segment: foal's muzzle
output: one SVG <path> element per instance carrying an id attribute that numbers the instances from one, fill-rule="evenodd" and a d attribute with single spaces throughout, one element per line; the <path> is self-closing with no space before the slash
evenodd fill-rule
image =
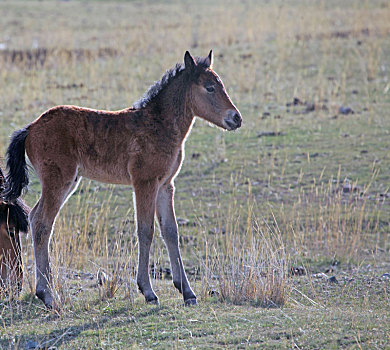
<path id="1" fill-rule="evenodd" d="M 226 117 L 224 119 L 224 124 L 227 130 L 232 131 L 230 130 L 235 130 L 240 127 L 241 127 L 242 122 L 242 118 L 240 114 L 237 110 L 230 110 L 226 113 Z"/>

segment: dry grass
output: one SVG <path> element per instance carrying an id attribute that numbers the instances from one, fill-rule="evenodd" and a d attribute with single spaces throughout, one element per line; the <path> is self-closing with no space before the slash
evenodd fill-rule
<path id="1" fill-rule="evenodd" d="M 0 255 L 2 262 L 3 266 L 7 269 L 7 277 L 3 280 L 0 276 L 0 299 L 6 299 L 10 301 L 18 299 L 20 291 L 20 288 L 18 284 L 19 276 L 19 271 L 11 259 L 7 256 Z"/>
<path id="2" fill-rule="evenodd" d="M 370 247 L 374 250 L 381 246 L 387 246 L 387 235 L 376 235 L 381 229 L 380 214 L 387 208 L 384 207 L 385 197 L 369 194 L 370 184 L 361 187 L 347 179 L 342 180 L 338 178 L 317 184 L 316 180 L 309 189 L 300 191 L 298 198 L 287 212 L 285 206 L 281 206 L 278 216 L 280 225 L 291 232 L 286 238 L 287 244 L 293 247 L 299 256 L 310 254 L 318 254 L 329 257 L 338 256 L 348 259 L 357 259 L 363 250 Z"/>
<path id="3" fill-rule="evenodd" d="M 55 227 L 55 232 L 51 244 L 51 264 L 53 271 L 52 288 L 56 296 L 55 309 L 62 309 L 73 301 L 70 297 L 72 294 L 71 290 L 82 290 L 82 279 L 89 279 L 93 285 L 98 286 L 100 299 L 114 298 L 120 286 L 131 303 L 136 292 L 134 287 L 135 269 L 137 257 L 136 242 L 134 235 L 128 231 L 134 228 L 129 226 L 129 220 L 125 218 L 113 228 L 110 221 L 111 216 L 116 216 L 117 207 L 112 208 L 114 190 L 112 185 L 106 192 L 103 198 L 96 197 L 92 182 L 88 182 L 86 186 L 81 188 L 71 213 L 67 214 L 68 207 L 64 209 L 65 215 L 58 218 Z M 88 274 L 82 273 L 89 270 Z"/>
<path id="4" fill-rule="evenodd" d="M 218 240 L 223 240 L 227 243 L 222 250 L 216 248 L 213 241 L 206 243 L 206 254 L 202 276 L 202 288 L 204 297 L 215 296 L 222 301 L 229 302 L 236 304 L 248 303 L 265 307 L 283 306 L 288 299 L 290 288 L 288 273 L 289 265 L 289 260 L 285 252 L 280 232 L 275 233 L 269 226 L 265 234 L 255 221 L 251 230 L 245 234 L 238 234 L 234 232 L 216 235 Z"/>

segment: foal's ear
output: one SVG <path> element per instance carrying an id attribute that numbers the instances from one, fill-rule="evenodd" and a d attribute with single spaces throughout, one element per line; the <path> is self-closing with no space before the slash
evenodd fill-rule
<path id="1" fill-rule="evenodd" d="M 210 52 L 207 58 L 206 59 L 205 63 L 207 64 L 210 69 L 212 69 L 213 61 L 213 53 L 211 49 Z"/>
<path id="2" fill-rule="evenodd" d="M 195 68 L 196 64 L 195 60 L 194 59 L 189 52 L 190 51 L 186 51 L 185 53 L 184 60 L 185 65 L 185 69 L 193 70 Z"/>

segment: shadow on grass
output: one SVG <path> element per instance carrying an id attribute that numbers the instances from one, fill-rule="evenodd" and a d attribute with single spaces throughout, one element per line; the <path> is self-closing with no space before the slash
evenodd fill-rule
<path id="1" fill-rule="evenodd" d="M 121 327 L 137 321 L 141 321 L 149 316 L 158 315 L 167 311 L 167 307 L 156 306 L 152 308 L 121 319 L 114 317 L 117 315 L 129 315 L 129 308 L 124 307 L 113 310 L 112 313 L 101 316 L 92 322 L 87 322 L 83 324 L 57 329 L 45 334 L 40 334 L 22 333 L 21 335 L 0 339 L 0 349 L 6 349 L 11 348 L 20 349 L 43 349 L 56 348 L 66 344 L 79 337 L 81 333 L 85 333 L 86 337 L 99 333 L 101 329 L 112 327 Z M 26 319 L 26 315 L 17 317 L 17 319 L 13 318 L 13 322 Z M 37 332 L 44 331 L 44 324 L 35 329 Z M 50 319 L 57 316 L 47 315 Z M 40 310 L 42 314 L 47 311 Z"/>

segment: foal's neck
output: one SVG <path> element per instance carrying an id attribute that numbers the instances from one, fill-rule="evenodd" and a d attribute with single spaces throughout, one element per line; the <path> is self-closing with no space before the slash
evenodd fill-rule
<path id="1" fill-rule="evenodd" d="M 190 130 L 193 122 L 194 117 L 191 105 L 191 91 L 190 84 L 186 80 L 185 74 L 180 74 L 167 85 L 159 95 L 155 102 L 160 112 L 162 118 L 173 127 L 174 130 L 179 139 L 178 141 L 182 142 Z"/>

